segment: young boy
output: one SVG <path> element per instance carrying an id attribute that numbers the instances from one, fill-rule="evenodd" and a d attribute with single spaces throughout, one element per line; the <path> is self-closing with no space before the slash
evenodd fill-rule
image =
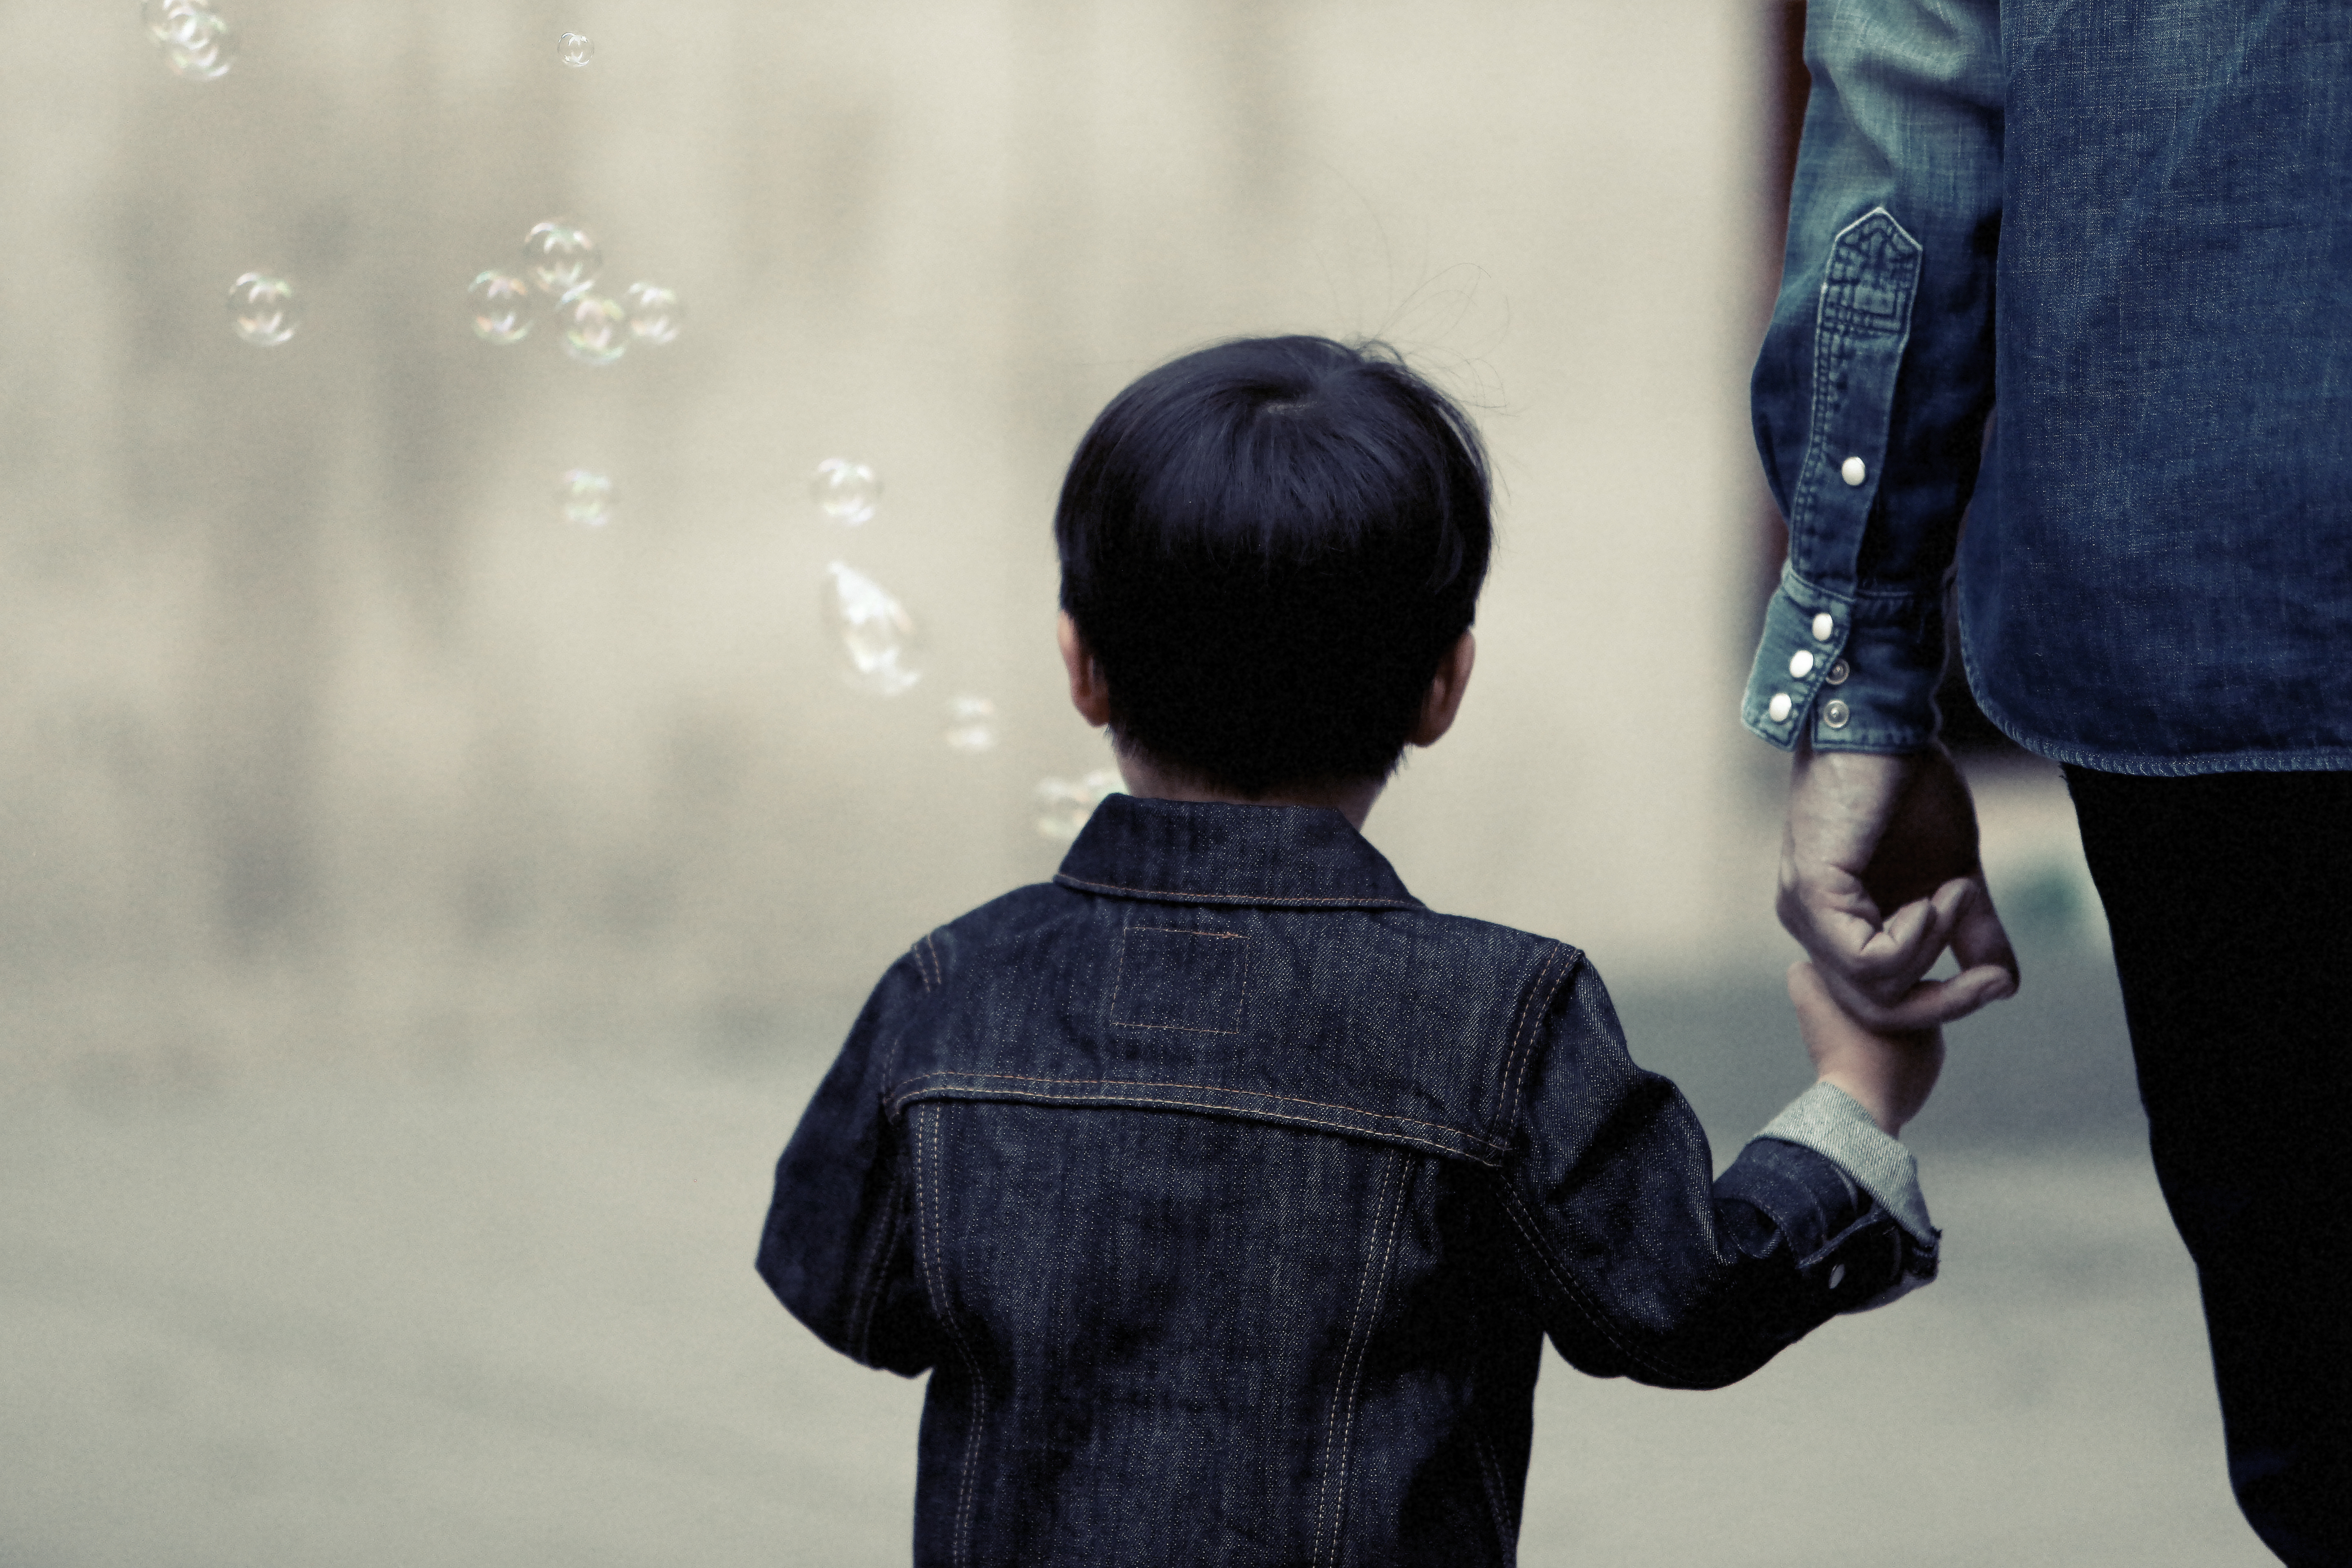
<path id="1" fill-rule="evenodd" d="M 1673 1084 L 1632 1065 L 1601 980 L 1573 947 L 1423 907 L 1357 830 L 1406 746 L 1433 744 L 1453 722 L 1473 668 L 1471 623 L 1491 543 L 1486 459 L 1468 420 L 1386 352 L 1289 337 L 1222 344 L 1160 367 L 1120 394 L 1081 441 L 1060 499 L 1061 644 L 1077 710 L 1111 731 L 1129 793 L 1104 801 L 1049 884 L 1021 889 L 924 937 L 884 975 L 782 1156 L 758 1267 L 784 1305 L 828 1344 L 866 1364 L 931 1376 L 919 1438 L 915 1559 L 922 1564 L 1506 1563 L 1514 1558 L 1542 1334 L 1582 1371 L 1685 1388 L 1732 1383 L 1833 1314 L 1877 1304 L 1934 1277 L 1937 1244 L 1897 1131 L 1933 1084 L 1941 1040 L 1874 1037 L 1842 1016 L 1809 967 L 1791 970 L 1790 991 L 1821 1078 L 1712 1182 L 1707 1140 Z M 1949 930 L 1957 886 L 1902 917 Z"/>

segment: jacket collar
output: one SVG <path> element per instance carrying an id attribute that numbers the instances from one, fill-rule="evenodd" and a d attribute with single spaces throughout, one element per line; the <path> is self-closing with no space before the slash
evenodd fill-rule
<path id="1" fill-rule="evenodd" d="M 1385 859 L 1333 808 L 1165 801 L 1113 794 L 1098 804 L 1054 878 L 1061 885 L 1091 893 L 1157 901 L 1336 908 L 1420 908 Z"/>

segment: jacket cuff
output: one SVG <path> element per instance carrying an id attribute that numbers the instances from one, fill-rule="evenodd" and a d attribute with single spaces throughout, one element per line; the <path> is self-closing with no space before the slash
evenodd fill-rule
<path id="1" fill-rule="evenodd" d="M 1718 1195 L 1738 1199 L 1765 1216 L 1783 1239 L 1800 1279 L 1822 1304 L 1809 1321 L 1883 1306 L 1936 1278 L 1939 1250 L 1934 1241 L 1923 1246 L 1839 1161 L 1801 1144 L 1760 1135 L 1751 1140 L 1717 1184 Z"/>
<path id="2" fill-rule="evenodd" d="M 1806 1146 L 1835 1163 L 1885 1207 L 1915 1242 L 1933 1249 L 1939 1235 L 1932 1224 L 1917 1180 L 1916 1158 L 1906 1146 L 1882 1131 L 1857 1101 L 1829 1082 L 1817 1082 L 1754 1136 Z"/>
<path id="3" fill-rule="evenodd" d="M 1944 668 L 1944 630 L 1941 592 L 1841 595 L 1808 583 L 1789 567 L 1766 608 L 1765 624 L 1741 709 L 1747 729 L 1783 750 L 1793 750 L 1801 735 L 1815 749 L 1896 753 L 1924 750 L 1934 743 L 1939 723 L 1934 695 Z"/>

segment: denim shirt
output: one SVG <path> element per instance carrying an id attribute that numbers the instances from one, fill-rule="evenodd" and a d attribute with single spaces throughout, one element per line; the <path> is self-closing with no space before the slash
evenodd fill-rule
<path id="1" fill-rule="evenodd" d="M 924 937 L 884 975 L 783 1152 L 757 1263 L 777 1297 L 828 1345 L 866 1364 L 930 1376 L 919 1438 L 914 1553 L 919 1563 L 1507 1563 L 1514 1559 L 1542 1334 L 1581 1370 L 1683 1388 L 1731 1383 L 1836 1312 L 1877 1304 L 1933 1276 L 1937 1248 L 1906 1152 L 1832 1089 L 1809 1092 L 1714 1182 L 1706 1137 L 1673 1084 L 1629 1061 L 1606 992 L 1578 950 L 1512 929 L 1428 911 L 1337 811 L 1112 798 L 1099 806 L 1052 883 L 1019 889 Z"/>
<path id="2" fill-rule="evenodd" d="M 1956 570 L 1960 640 L 1972 694 L 1996 725 L 2037 753 L 2106 771 L 2158 773 L 2352 767 L 2352 0 L 2087 5 L 2057 0 L 1813 0 L 1804 47 L 1813 83 L 1793 189 L 1782 286 L 1752 380 L 1758 446 L 1791 540 L 1741 710 L 1748 727 L 1779 745 L 1885 752 L 1916 750 L 1934 737 L 1947 574 Z"/>

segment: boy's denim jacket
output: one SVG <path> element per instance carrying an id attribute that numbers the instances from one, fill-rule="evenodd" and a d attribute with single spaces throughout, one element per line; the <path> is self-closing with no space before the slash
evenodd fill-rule
<path id="1" fill-rule="evenodd" d="M 923 938 L 884 975 L 782 1157 L 758 1268 L 783 1303 L 830 1346 L 867 1364 L 931 1376 L 920 1434 L 914 1558 L 920 1563 L 1508 1563 L 1520 1515 L 1542 1334 L 1584 1372 L 1689 1388 L 1734 1382 L 1832 1315 L 1885 1300 L 1934 1275 L 1937 1245 L 1905 1151 L 1836 1091 L 1817 1087 L 1711 1182 L 1708 1142 L 1675 1086 L 1629 1061 L 1607 994 L 1579 951 L 1519 931 L 1428 911 L 1337 811 L 1113 797 L 1100 805 L 1052 883 L 1019 889 Z"/>

